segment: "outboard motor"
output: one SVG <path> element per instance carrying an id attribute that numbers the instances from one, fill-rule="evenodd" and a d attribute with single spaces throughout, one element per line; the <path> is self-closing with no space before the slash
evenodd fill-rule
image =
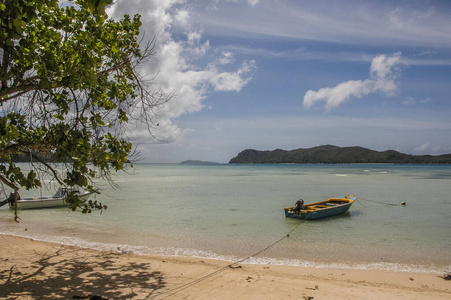
<path id="1" fill-rule="evenodd" d="M 2 206 L 6 204 L 11 204 L 9 205 L 13 206 L 15 202 L 16 196 L 15 192 L 11 192 L 9 197 L 3 201 L 0 202 L 0 206 Z M 20 196 L 17 192 L 17 198 L 18 200 L 22 198 Z"/>
<path id="2" fill-rule="evenodd" d="M 303 199 L 299 199 L 296 203 L 294 207 L 290 210 L 294 211 L 299 212 L 302 208 L 304 204 L 304 200 Z"/>

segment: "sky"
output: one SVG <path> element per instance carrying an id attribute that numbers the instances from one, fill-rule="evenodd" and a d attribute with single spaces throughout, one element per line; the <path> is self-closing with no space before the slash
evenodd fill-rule
<path id="1" fill-rule="evenodd" d="M 129 135 L 140 151 L 142 162 L 155 163 L 176 163 L 186 160 L 200 160 L 226 163 L 244 149 L 269 150 L 280 149 L 289 150 L 329 144 L 342 147 L 360 146 L 379 151 L 394 150 L 414 155 L 451 153 L 451 1 L 391 0 L 368 1 L 362 0 L 329 1 L 325 0 L 119 0 L 107 10 L 110 18 L 119 19 L 125 14 L 140 14 L 142 22 L 141 33 L 143 41 L 156 39 L 156 54 L 141 68 L 141 72 L 153 80 L 154 88 L 172 96 L 170 102 L 155 110 L 155 122 L 159 124 L 150 135 L 146 127 L 132 129 Z"/>

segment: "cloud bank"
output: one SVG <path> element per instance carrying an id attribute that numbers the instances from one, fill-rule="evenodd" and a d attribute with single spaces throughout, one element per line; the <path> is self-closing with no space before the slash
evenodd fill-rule
<path id="1" fill-rule="evenodd" d="M 180 116 L 202 110 L 204 106 L 202 102 L 210 91 L 232 91 L 239 92 L 251 79 L 256 66 L 255 61 L 245 61 L 237 62 L 233 60 L 233 53 L 229 52 L 216 54 L 211 48 L 210 41 L 202 39 L 202 32 L 194 27 L 187 0 L 131 0 L 127 1 L 119 1 L 108 10 L 109 17 L 120 18 L 125 14 L 134 15 L 138 12 L 141 16 L 142 25 L 141 30 L 144 41 L 156 37 L 156 53 L 146 65 L 142 66 L 142 73 L 147 75 L 152 80 L 154 88 L 164 93 L 173 95 L 171 101 L 164 106 L 155 110 L 155 123 L 160 125 L 152 133 L 155 139 L 150 138 L 146 127 L 134 129 L 130 136 L 136 143 L 143 143 L 176 142 L 188 130 L 180 128 L 172 122 Z"/>
<path id="2" fill-rule="evenodd" d="M 218 8 L 226 6 L 227 2 L 241 3 L 246 2 L 251 5 L 227 5 L 229 10 L 216 9 L 214 13 L 206 14 L 200 9 L 197 13 L 196 18 L 206 25 L 211 33 L 251 37 L 257 35 L 269 37 L 282 37 L 344 43 L 344 44 L 383 45 L 395 44 L 422 47 L 444 47 L 449 48 L 451 45 L 449 9 L 449 1 L 363 1 L 343 0 L 339 1 L 321 0 L 305 0 L 301 1 L 291 0 L 280 1 L 274 0 L 256 1 L 234 0 L 224 1 L 214 0 Z M 212 1 L 198 0 L 199 6 Z"/>
<path id="3" fill-rule="evenodd" d="M 341 83 L 334 87 L 328 87 L 322 88 L 316 91 L 308 90 L 303 99 L 303 104 L 308 110 L 315 102 L 326 101 L 326 110 L 329 111 L 351 98 L 360 98 L 366 95 L 380 91 L 388 95 L 394 95 L 397 89 L 396 79 L 397 75 L 397 67 L 400 63 L 401 53 L 399 52 L 391 56 L 381 55 L 378 56 L 373 59 L 370 69 L 370 78 L 363 80 L 352 80 Z"/>

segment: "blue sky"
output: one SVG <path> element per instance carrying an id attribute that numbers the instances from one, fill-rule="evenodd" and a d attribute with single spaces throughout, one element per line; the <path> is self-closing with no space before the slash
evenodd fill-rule
<path id="1" fill-rule="evenodd" d="M 451 1 L 331 1 L 221 0 L 210 1 L 158 0 L 121 0 L 109 9 L 110 17 L 119 18 L 125 13 L 142 15 L 144 38 L 157 37 L 157 54 L 142 69 L 150 76 L 156 75 L 154 86 L 175 95 L 169 104 L 157 110 L 156 122 L 161 125 L 151 132 L 157 139 L 152 138 L 144 127 L 134 128 L 130 134 L 131 140 L 138 144 L 144 162 L 173 163 L 189 159 L 227 162 L 241 151 L 248 148 L 262 150 L 307 148 L 327 144 L 342 146 L 361 146 L 380 151 L 392 149 L 411 154 L 436 154 L 451 153 Z"/>

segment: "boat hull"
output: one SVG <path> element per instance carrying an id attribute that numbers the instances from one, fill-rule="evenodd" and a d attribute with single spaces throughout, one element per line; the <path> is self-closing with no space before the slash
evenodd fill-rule
<path id="1" fill-rule="evenodd" d="M 291 210 L 295 207 L 288 207 L 284 208 L 285 214 L 286 217 L 299 219 L 312 220 L 316 219 L 329 217 L 341 214 L 347 212 L 350 208 L 353 203 L 356 199 L 353 195 L 341 198 L 331 198 L 325 201 L 323 201 L 305 205 L 303 207 L 300 211 Z"/>
<path id="2" fill-rule="evenodd" d="M 33 209 L 46 208 L 63 207 L 68 205 L 64 198 L 60 197 L 40 197 L 38 198 L 23 198 L 17 201 L 16 205 L 18 209 Z M 93 193 L 85 193 L 81 195 L 78 197 L 83 201 L 88 200 Z M 14 203 L 10 203 L 10 207 L 14 209 Z"/>

